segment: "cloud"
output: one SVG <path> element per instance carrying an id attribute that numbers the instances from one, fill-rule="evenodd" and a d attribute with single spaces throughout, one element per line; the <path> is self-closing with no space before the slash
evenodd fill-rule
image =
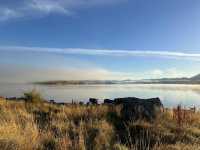
<path id="1" fill-rule="evenodd" d="M 21 16 L 20 12 L 18 12 L 12 9 L 6 8 L 0 8 L 0 21 L 4 21 L 9 19 L 21 17 Z"/>
<path id="2" fill-rule="evenodd" d="M 150 72 L 150 74 L 155 78 L 163 76 L 164 73 L 165 72 L 159 69 L 156 69 Z"/>
<path id="3" fill-rule="evenodd" d="M 5 82 L 16 83 L 33 82 L 38 81 L 59 80 L 123 80 L 130 79 L 134 80 L 143 79 L 150 79 L 165 78 L 188 77 L 194 76 L 196 74 L 193 72 L 186 72 L 179 70 L 175 68 L 163 69 L 158 69 L 148 70 L 141 73 L 142 72 L 117 72 L 112 70 L 108 70 L 103 68 L 96 67 L 90 68 L 91 67 L 83 68 L 46 68 L 28 67 L 17 65 L 0 65 L 0 83 Z"/>
<path id="4" fill-rule="evenodd" d="M 13 52 L 11 51 L 32 52 L 51 53 L 65 54 L 84 55 L 103 56 L 107 56 L 124 57 L 122 56 L 131 57 L 156 57 L 160 58 L 177 59 L 183 59 L 195 61 L 200 61 L 200 53 L 183 52 L 179 51 L 160 51 L 142 50 L 120 50 L 98 49 L 90 49 L 72 48 L 49 48 L 31 47 L 0 47 L 0 51 L 7 51 Z"/>
<path id="5" fill-rule="evenodd" d="M 124 1 L 127 1 L 125 0 L 78 0 L 19 0 L 14 2 L 9 0 L 7 1 L 9 2 L 0 2 L 0 21 L 5 21 L 10 19 L 23 17 L 32 16 L 42 16 L 47 15 L 53 13 L 68 15 L 74 14 L 73 13 L 73 12 L 79 9 L 97 6 L 107 5 L 116 3 Z"/>
<path id="6" fill-rule="evenodd" d="M 181 61 L 185 59 L 192 61 L 200 61 L 200 53 L 194 53 L 162 51 L 154 51 L 132 50 L 112 50 L 106 49 L 102 50 L 94 49 L 89 49 L 57 48 L 50 48 L 28 47 L 0 47 L 0 56 L 2 56 L 2 60 L 0 64 L 0 81 L 19 82 L 27 82 L 45 80 L 106 80 L 110 80 L 117 79 L 115 80 L 132 79 L 143 79 L 162 78 L 166 77 L 170 78 L 177 77 L 189 77 L 194 75 L 198 73 L 198 70 L 189 68 L 186 70 L 178 68 L 153 68 L 149 70 L 144 70 L 140 72 L 136 71 L 135 73 L 131 68 L 128 72 L 115 70 L 104 68 L 103 69 L 101 65 L 95 64 L 95 62 L 83 60 L 78 57 L 71 57 L 71 55 L 85 55 L 102 57 L 106 56 L 110 57 L 110 56 L 119 58 L 124 57 L 143 57 L 152 59 L 156 58 L 179 59 Z M 16 54 L 16 52 L 20 54 L 18 56 L 9 54 Z M 17 58 L 19 61 L 17 64 L 14 60 Z M 37 56 L 37 60 L 36 62 L 35 56 Z M 26 56 L 26 59 L 23 57 Z M 38 66 L 37 64 L 41 64 Z"/>
<path id="7" fill-rule="evenodd" d="M 0 65 L 0 71 L 1 69 L 0 76 L 0 83 L 3 82 L 19 83 L 24 82 L 46 81 L 51 80 L 118 80 L 130 78 L 133 79 L 134 77 L 132 73 L 118 72 L 108 70 L 101 68 L 96 67 L 90 68 L 89 67 L 85 68 L 58 68 L 60 67 L 54 68 L 48 68 L 28 67 L 17 65 Z"/>
<path id="8" fill-rule="evenodd" d="M 150 71 L 147 71 L 144 76 L 145 78 L 147 77 L 152 79 L 161 78 L 175 78 L 179 77 L 177 78 L 184 77 L 190 77 L 195 76 L 193 75 L 200 73 L 197 71 L 185 71 L 175 68 L 170 68 L 166 69 L 154 69 Z"/>
<path id="9" fill-rule="evenodd" d="M 32 10 L 33 11 L 39 11 L 41 13 L 48 14 L 52 12 L 59 13 L 68 14 L 69 12 L 65 7 L 60 1 L 42 0 L 32 0 L 29 4 L 28 2 L 24 9 L 25 11 L 27 7 L 28 8 Z"/>

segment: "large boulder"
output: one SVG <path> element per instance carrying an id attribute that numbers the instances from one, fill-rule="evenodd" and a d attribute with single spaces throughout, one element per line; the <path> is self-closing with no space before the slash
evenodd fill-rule
<path id="1" fill-rule="evenodd" d="M 114 101 L 109 99 L 104 99 L 104 104 L 114 104 Z"/>
<path id="2" fill-rule="evenodd" d="M 155 119 L 163 110 L 163 105 L 160 100 L 159 98 L 144 99 L 140 99 L 135 97 L 127 97 L 125 98 L 118 98 L 114 99 L 114 103 L 117 105 L 122 105 L 121 114 L 121 118 L 122 116 L 123 121 L 133 121 L 137 120 L 142 119 L 149 121 L 151 121 Z"/>
<path id="3" fill-rule="evenodd" d="M 98 103 L 98 99 L 94 98 L 90 98 L 89 101 L 89 103 L 93 105 L 97 105 Z"/>

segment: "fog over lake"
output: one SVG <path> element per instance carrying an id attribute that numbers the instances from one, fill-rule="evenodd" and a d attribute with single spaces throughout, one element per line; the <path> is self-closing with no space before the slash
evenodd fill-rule
<path id="1" fill-rule="evenodd" d="M 173 84 L 169 85 L 155 84 L 132 84 L 120 85 L 116 84 L 112 85 L 54 85 L 50 86 L 44 85 L 22 84 L 12 84 L 0 83 L 0 95 L 5 97 L 18 96 L 16 97 L 22 96 L 24 92 L 31 90 L 34 88 L 41 92 L 42 96 L 47 99 L 53 99 L 59 102 L 71 102 L 72 100 L 77 101 L 87 101 L 90 97 L 97 98 L 101 100 L 105 98 L 129 97 L 148 98 L 155 97 L 159 97 L 163 103 L 167 107 L 172 107 L 181 104 L 187 107 L 193 106 L 200 107 L 200 85 L 177 85 Z"/>

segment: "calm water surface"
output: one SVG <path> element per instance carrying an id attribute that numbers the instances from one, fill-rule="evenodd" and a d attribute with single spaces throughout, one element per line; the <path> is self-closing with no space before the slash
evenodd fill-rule
<path id="1" fill-rule="evenodd" d="M 177 85 L 173 84 L 169 85 L 161 85 L 163 84 L 155 85 L 133 85 L 135 84 L 129 85 L 64 85 L 66 86 L 61 85 L 49 86 L 43 85 L 21 84 L 5 84 L 0 83 L 0 95 L 6 97 L 17 96 L 22 96 L 24 92 L 28 91 L 34 88 L 41 92 L 43 96 L 47 99 L 54 99 L 58 102 L 71 102 L 72 100 L 77 101 L 87 101 L 91 97 L 102 99 L 107 98 L 112 98 L 133 96 L 141 98 L 145 98 L 158 97 L 162 100 L 163 104 L 167 107 L 172 107 L 181 104 L 187 107 L 194 106 L 200 107 L 200 85 Z"/>

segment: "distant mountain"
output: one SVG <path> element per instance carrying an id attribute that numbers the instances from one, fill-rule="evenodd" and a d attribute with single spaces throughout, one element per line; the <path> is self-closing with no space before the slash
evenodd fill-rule
<path id="1" fill-rule="evenodd" d="M 35 84 L 50 85 L 71 85 L 69 84 L 74 85 L 82 85 L 86 84 L 87 85 L 102 84 L 117 84 L 124 83 L 123 81 L 113 80 L 68 80 L 64 81 L 60 80 L 61 81 L 57 80 L 59 81 L 49 81 L 39 82 L 35 82 Z"/>
<path id="2" fill-rule="evenodd" d="M 200 74 L 199 74 L 189 78 L 184 77 L 180 78 L 170 78 L 152 79 L 134 80 L 126 79 L 128 80 L 77 80 L 59 81 L 49 81 L 39 82 L 35 82 L 35 84 L 50 85 L 71 85 L 69 84 L 76 85 L 80 85 L 84 84 L 88 85 L 99 84 L 200 84 Z"/>
<path id="3" fill-rule="evenodd" d="M 150 84 L 200 84 L 200 74 L 196 75 L 190 78 L 185 77 L 179 78 L 167 78 L 155 79 L 151 79 L 145 80 L 145 82 L 143 83 Z M 142 83 L 141 81 L 140 83 Z"/>
<path id="4" fill-rule="evenodd" d="M 199 74 L 197 75 L 196 75 L 190 78 L 191 80 L 195 80 L 200 81 L 200 74 Z"/>

